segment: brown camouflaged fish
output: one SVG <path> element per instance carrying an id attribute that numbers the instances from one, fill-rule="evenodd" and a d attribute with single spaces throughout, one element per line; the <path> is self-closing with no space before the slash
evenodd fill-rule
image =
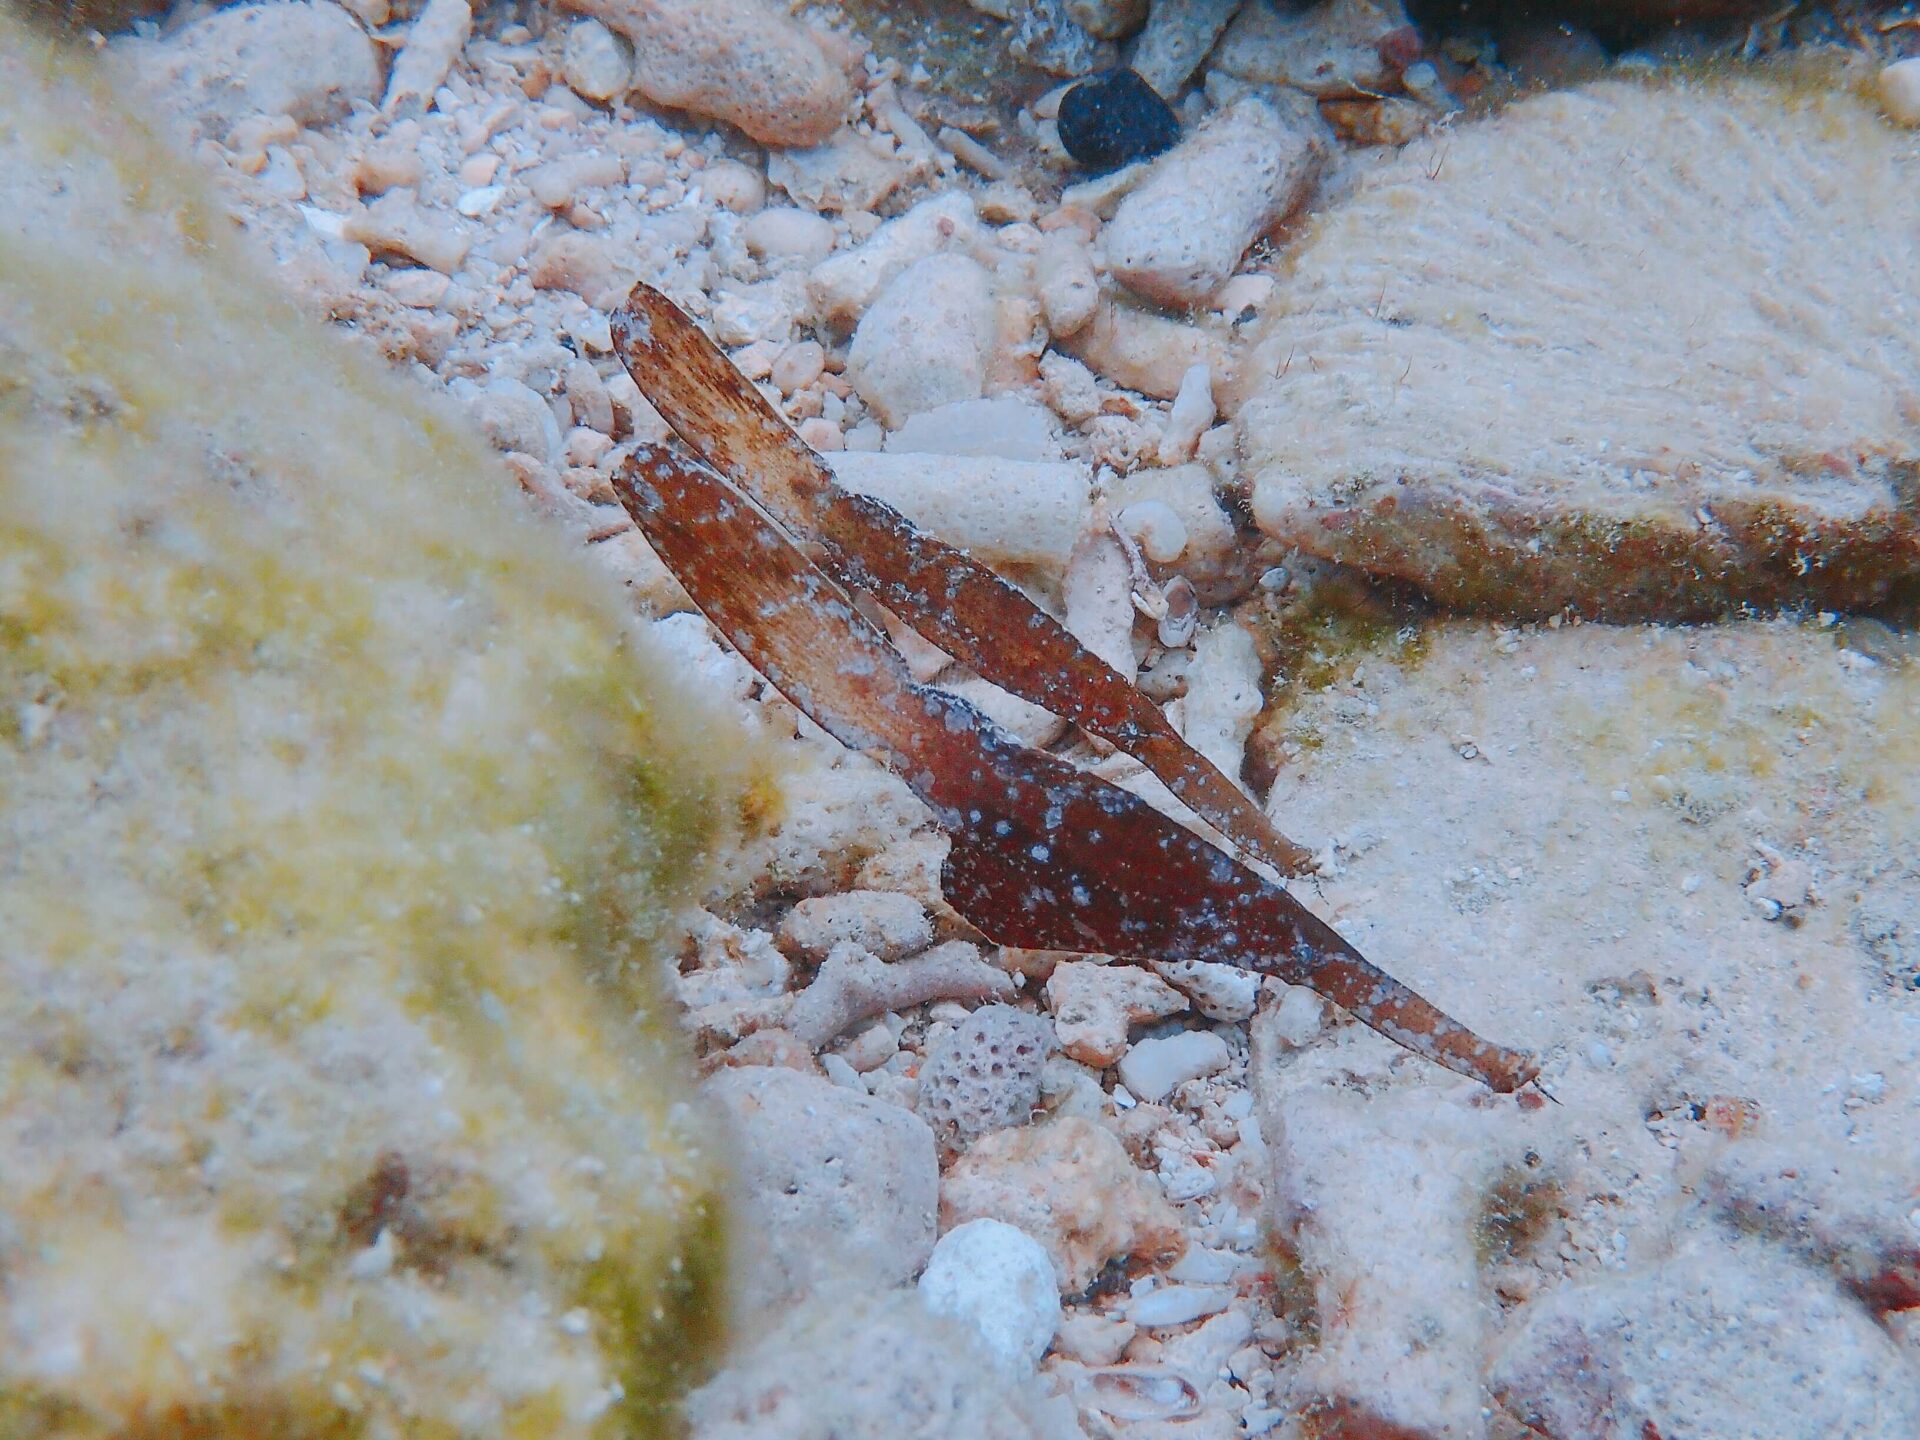
<path id="1" fill-rule="evenodd" d="M 614 481 L 623 504 L 699 608 L 773 686 L 840 742 L 883 760 L 907 782 L 953 839 L 941 880 L 949 904 L 995 943 L 1165 961 L 1209 960 L 1309 986 L 1397 1044 L 1505 1094 L 1532 1082 L 1539 1069 L 1533 1056 L 1485 1042 L 1371 963 L 1277 883 L 1119 787 L 1015 740 L 963 700 L 913 681 L 901 656 L 854 605 L 862 590 L 987 678 L 1136 756 L 1246 856 L 1297 873 L 1306 859 L 1225 776 L 1183 742 L 1157 707 L 1012 586 L 878 502 L 842 491 L 822 462 L 687 316 L 653 288 L 639 285 L 613 320 L 617 351 L 642 391 L 694 454 L 642 446 Z"/>

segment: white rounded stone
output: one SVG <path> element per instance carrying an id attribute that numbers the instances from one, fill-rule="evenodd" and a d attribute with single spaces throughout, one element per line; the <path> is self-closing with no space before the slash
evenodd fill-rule
<path id="1" fill-rule="evenodd" d="M 931 1311 L 971 1324 L 978 1332 L 985 1348 L 1010 1374 L 1030 1374 L 1051 1343 L 1061 1319 L 1061 1306 L 1052 1264 L 1046 1248 L 1022 1230 L 997 1220 L 982 1218 L 958 1226 L 940 1239 L 919 1282 L 920 1296 Z"/>
<path id="2" fill-rule="evenodd" d="M 1229 1063 L 1230 1053 L 1225 1041 L 1210 1030 L 1193 1030 L 1160 1039 L 1144 1040 L 1133 1046 L 1118 1062 L 1119 1076 L 1130 1092 L 1143 1101 L 1157 1102 L 1183 1082 L 1218 1072 Z"/>
<path id="3" fill-rule="evenodd" d="M 598 20 L 584 19 L 575 23 L 568 31 L 563 53 L 563 75 L 569 87 L 586 99 L 607 102 L 623 94 L 632 86 L 632 57 L 626 43 Z"/>
<path id="4" fill-rule="evenodd" d="M 745 223 L 742 232 L 750 254 L 766 261 L 793 260 L 812 267 L 832 253 L 836 238 L 834 224 L 822 216 L 792 207 L 777 206 L 756 211 Z"/>
<path id="5" fill-rule="evenodd" d="M 1222 1288 L 1175 1284 L 1162 1286 L 1135 1297 L 1127 1306 L 1126 1319 L 1137 1326 L 1148 1329 L 1178 1326 L 1222 1312 L 1231 1304 L 1232 1292 Z"/>
<path id="6" fill-rule="evenodd" d="M 1160 500 L 1144 500 L 1125 507 L 1118 516 L 1120 526 L 1137 541 L 1146 558 L 1158 564 L 1169 564 L 1178 559 L 1187 546 L 1189 537 L 1185 524 L 1171 506 Z"/>
<path id="7" fill-rule="evenodd" d="M 1920 58 L 1910 58 L 1890 64 L 1880 71 L 1878 78 L 1878 90 L 1881 103 L 1890 118 L 1905 126 L 1920 126 Z"/>
<path id="8" fill-rule="evenodd" d="M 736 160 L 723 158 L 709 163 L 700 174 L 700 186 L 706 197 L 730 211 L 744 215 L 759 211 L 766 200 L 766 186 L 764 177 L 759 171 Z"/>
<path id="9" fill-rule="evenodd" d="M 897 427 L 913 413 L 981 396 L 986 379 L 987 347 L 994 332 L 995 316 L 990 275 L 979 263 L 960 255 L 940 253 L 911 265 L 888 285 L 858 325 L 848 356 L 847 373 L 858 393 L 884 424 Z"/>
<path id="10" fill-rule="evenodd" d="M 1069 236 L 1054 233 L 1043 241 L 1034 259 L 1034 288 L 1043 313 L 1052 332 L 1060 337 L 1077 333 L 1091 318 L 1099 302 L 1098 278 L 1091 258 L 1085 246 Z"/>

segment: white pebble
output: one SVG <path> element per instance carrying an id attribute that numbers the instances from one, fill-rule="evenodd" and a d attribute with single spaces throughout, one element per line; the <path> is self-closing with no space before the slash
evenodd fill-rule
<path id="1" fill-rule="evenodd" d="M 1251 94 L 1215 112 L 1177 148 L 1153 163 L 1141 184 L 1124 199 L 1102 236 L 1110 274 L 1134 292 L 1162 305 L 1187 306 L 1205 302 L 1232 276 L 1248 246 L 1290 210 L 1313 182 L 1325 150 L 1327 133 L 1317 117 L 1283 116 L 1264 100 Z"/>
<path id="2" fill-rule="evenodd" d="M 917 262 L 892 280 L 859 323 L 848 354 L 847 375 L 864 401 L 883 423 L 897 427 L 910 415 L 944 404 L 980 397 L 986 380 L 988 350 L 996 325 L 991 276 L 978 262 L 961 255 L 939 254 Z"/>
<path id="3" fill-rule="evenodd" d="M 817 417 L 803 420 L 798 429 L 799 436 L 810 448 L 822 454 L 836 453 L 846 449 L 846 439 L 839 425 L 827 419 Z"/>
<path id="4" fill-rule="evenodd" d="M 1157 1288 L 1133 1299 L 1127 1307 L 1126 1318 L 1137 1326 L 1150 1329 L 1178 1326 L 1222 1312 L 1231 1304 L 1232 1292 L 1226 1289 L 1176 1284 Z"/>
<path id="5" fill-rule="evenodd" d="M 404 45 L 393 63 L 383 108 L 390 115 L 410 101 L 421 102 L 436 94 L 454 62 L 467 43 L 472 25 L 472 11 L 466 0 L 430 0 L 406 34 Z"/>
<path id="6" fill-rule="evenodd" d="M 353 1256 L 348 1265 L 348 1272 L 351 1278 L 359 1280 L 371 1280 L 383 1278 L 391 1273 L 396 1259 L 395 1247 L 390 1229 L 382 1228 L 373 1244 Z"/>
<path id="7" fill-rule="evenodd" d="M 389 272 L 384 282 L 384 289 L 400 304 L 414 308 L 432 308 L 444 298 L 451 285 L 449 277 L 440 272 L 423 268 L 409 268 Z"/>
<path id="8" fill-rule="evenodd" d="M 847 1060 L 838 1055 L 827 1053 L 820 1056 L 822 1070 L 828 1080 L 840 1087 L 866 1094 L 866 1085 L 861 1076 Z"/>
<path id="9" fill-rule="evenodd" d="M 478 218 L 489 214 L 496 206 L 506 192 L 506 187 L 499 185 L 488 185 L 469 190 L 460 196 L 456 203 L 457 212 L 468 218 Z"/>
<path id="10" fill-rule="evenodd" d="M 1277 1036 L 1296 1049 L 1304 1047 L 1321 1033 L 1325 1019 L 1323 1003 L 1314 992 L 1302 986 L 1288 986 L 1275 1016 Z"/>
<path id="11" fill-rule="evenodd" d="M 1187 547 L 1189 537 L 1186 526 L 1172 507 L 1162 501 L 1146 500 L 1124 507 L 1117 518 L 1123 530 L 1136 540 L 1147 559 L 1159 564 L 1169 564 L 1177 560 Z"/>
<path id="12" fill-rule="evenodd" d="M 826 358 L 824 347 L 816 340 L 803 340 L 786 347 L 775 359 L 769 370 L 769 377 L 784 396 L 790 396 L 816 381 L 824 371 Z"/>
<path id="13" fill-rule="evenodd" d="M 737 214 L 750 214 L 757 211 L 764 205 L 766 195 L 765 178 L 756 170 L 736 160 L 720 159 L 710 163 L 701 174 L 700 187 L 706 198 Z"/>
<path id="14" fill-rule="evenodd" d="M 585 19 L 575 23 L 568 32 L 563 55 L 563 75 L 569 87 L 587 99 L 605 102 L 624 94 L 632 85 L 632 59 L 626 43 L 598 20 Z"/>
<path id="15" fill-rule="evenodd" d="M 1216 413 L 1210 366 L 1203 363 L 1191 366 L 1184 372 L 1159 447 L 1159 458 L 1163 466 L 1181 465 L 1191 459 L 1200 437 L 1213 423 Z"/>
<path id="16" fill-rule="evenodd" d="M 1257 310 L 1267 302 L 1276 287 L 1276 283 L 1271 276 L 1260 274 L 1241 274 L 1229 279 L 1213 297 L 1213 309 L 1231 319 L 1236 319 L 1250 310 Z"/>
<path id="17" fill-rule="evenodd" d="M 1243 1271 L 1252 1268 L 1252 1263 L 1234 1252 L 1192 1245 L 1178 1261 L 1166 1272 L 1169 1279 L 1177 1283 L 1209 1285 L 1231 1284 Z"/>
<path id="18" fill-rule="evenodd" d="M 833 224 L 822 216 L 794 208 L 775 207 L 757 211 L 744 224 L 742 234 L 750 254 L 764 260 L 796 260 L 810 267 L 830 255 L 836 240 Z"/>
<path id="19" fill-rule="evenodd" d="M 1920 126 L 1920 58 L 1910 58 L 1890 64 L 1879 72 L 1878 89 L 1882 105 L 1891 119 L 1904 126 Z"/>
<path id="20" fill-rule="evenodd" d="M 854 1071 L 863 1073 L 880 1068 L 894 1058 L 899 1049 L 895 1032 L 885 1022 L 876 1022 L 858 1033 L 842 1045 L 839 1054 Z"/>
<path id="21" fill-rule="evenodd" d="M 574 426 L 567 432 L 564 443 L 566 460 L 572 466 L 590 467 L 599 464 L 611 449 L 613 444 L 611 437 L 589 426 Z"/>
<path id="22" fill-rule="evenodd" d="M 501 157 L 489 151 L 466 157 L 456 172 L 458 180 L 463 187 L 470 190 L 492 184 L 501 164 Z"/>
<path id="23" fill-rule="evenodd" d="M 1133 1095 L 1147 1102 L 1158 1102 L 1181 1083 L 1220 1071 L 1228 1065 L 1231 1055 L 1225 1040 L 1208 1030 L 1193 1030 L 1160 1039 L 1144 1040 L 1131 1047 L 1118 1063 L 1120 1078 Z"/>
<path id="24" fill-rule="evenodd" d="M 929 1310 L 972 1324 L 978 1332 L 985 1348 L 1008 1373 L 1030 1375 L 1050 1344 L 1061 1320 L 1061 1306 L 1052 1264 L 1046 1248 L 1019 1228 L 984 1217 L 956 1227 L 939 1240 L 920 1280 L 919 1293 Z"/>
<path id="25" fill-rule="evenodd" d="M 1102 1366 L 1115 1364 L 1137 1332 L 1136 1327 L 1123 1321 L 1110 1320 L 1093 1313 L 1079 1312 L 1066 1319 L 1059 1329 L 1056 1344 L 1057 1352 L 1086 1365 Z"/>
<path id="26" fill-rule="evenodd" d="M 1067 336 L 1078 332 L 1092 316 L 1099 303 L 1099 286 L 1092 260 L 1084 245 L 1067 236 L 1055 234 L 1047 237 L 1039 247 L 1034 263 L 1034 283 L 1036 295 L 1052 333 L 1057 336 Z"/>

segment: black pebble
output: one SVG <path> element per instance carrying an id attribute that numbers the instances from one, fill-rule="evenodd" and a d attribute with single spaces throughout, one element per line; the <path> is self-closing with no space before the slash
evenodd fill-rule
<path id="1" fill-rule="evenodd" d="M 1132 69 L 1120 68 L 1096 74 L 1074 85 L 1060 100 L 1057 124 L 1063 146 L 1076 161 L 1089 169 L 1107 170 L 1159 154 L 1176 144 L 1180 128 L 1170 105 Z"/>

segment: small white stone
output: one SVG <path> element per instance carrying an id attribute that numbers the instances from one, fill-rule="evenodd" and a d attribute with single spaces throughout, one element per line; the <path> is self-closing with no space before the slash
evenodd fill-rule
<path id="1" fill-rule="evenodd" d="M 884 423 L 897 427 L 912 414 L 946 404 L 980 397 L 985 383 L 989 344 L 996 326 L 991 279 L 985 268 L 964 255 L 940 254 L 915 263 L 893 280 L 861 320 L 849 350 L 846 374 L 864 401 Z"/>
<path id="2" fill-rule="evenodd" d="M 1062 1354 L 1089 1366 L 1103 1366 L 1115 1364 L 1137 1332 L 1135 1325 L 1125 1321 L 1111 1320 L 1093 1313 L 1079 1312 L 1065 1320 L 1059 1328 L 1055 1349 Z"/>
<path id="3" fill-rule="evenodd" d="M 1920 58 L 1910 58 L 1890 64 L 1879 72 L 1878 89 L 1882 105 L 1891 119 L 1905 126 L 1920 126 Z"/>
<path id="4" fill-rule="evenodd" d="M 358 1280 L 371 1280 L 381 1278 L 391 1273 L 396 1259 L 395 1248 L 390 1229 L 383 1228 L 372 1245 L 356 1254 L 349 1263 L 348 1272 L 351 1278 Z"/>
<path id="5" fill-rule="evenodd" d="M 895 1033 L 883 1022 L 876 1022 L 857 1033 L 840 1047 L 839 1056 L 855 1071 L 862 1074 L 882 1067 L 895 1056 L 899 1049 Z"/>
<path id="6" fill-rule="evenodd" d="M 390 271 L 384 281 L 384 289 L 400 304 L 414 308 L 432 308 L 445 297 L 451 284 L 450 278 L 441 272 L 420 267 Z"/>
<path id="7" fill-rule="evenodd" d="M 816 381 L 824 371 L 826 358 L 824 347 L 817 341 L 809 339 L 797 342 L 785 348 L 775 359 L 769 371 L 769 377 L 784 396 L 790 396 Z"/>
<path id="8" fill-rule="evenodd" d="M 1257 310 L 1268 301 L 1276 287 L 1273 277 L 1263 274 L 1243 274 L 1234 276 L 1223 285 L 1213 298 L 1213 309 L 1231 319 L 1235 319 L 1251 310 Z"/>
<path id="9" fill-rule="evenodd" d="M 1055 336 L 1076 334 L 1091 318 L 1099 302 L 1099 285 L 1093 262 L 1084 245 L 1067 236 L 1056 234 L 1045 238 L 1035 255 L 1033 272 L 1035 294 L 1049 327 Z"/>
<path id="10" fill-rule="evenodd" d="M 563 54 L 563 75 L 570 88 L 587 99 L 605 102 L 624 94 L 632 85 L 632 57 L 625 42 L 598 20 L 584 19 L 575 23 L 568 32 Z"/>
<path id="11" fill-rule="evenodd" d="M 738 161 L 724 158 L 709 163 L 700 176 L 700 188 L 708 199 L 734 213 L 745 215 L 758 211 L 765 203 L 766 194 L 764 177 L 760 172 Z"/>
<path id="12" fill-rule="evenodd" d="M 1160 461 L 1163 466 L 1181 465 L 1191 459 L 1200 437 L 1213 423 L 1216 413 L 1210 366 L 1203 363 L 1190 366 L 1182 377 L 1159 448 Z"/>
<path id="13" fill-rule="evenodd" d="M 822 216 L 790 207 L 776 207 L 759 210 L 744 223 L 742 234 L 750 254 L 765 261 L 793 260 L 810 266 L 824 260 L 832 251 L 836 239 L 833 224 Z"/>
<path id="14" fill-rule="evenodd" d="M 1157 1288 L 1131 1300 L 1126 1311 L 1127 1319 L 1139 1327 L 1150 1329 L 1178 1326 L 1222 1312 L 1231 1304 L 1232 1293 L 1229 1289 L 1175 1284 Z"/>
<path id="15" fill-rule="evenodd" d="M 1257 1005 L 1260 977 L 1255 973 L 1219 963 L 1202 961 L 1155 962 L 1153 970 L 1190 999 L 1194 1009 L 1210 1020 L 1239 1022 L 1251 1018 Z"/>
<path id="16" fill-rule="evenodd" d="M 831 1082 L 840 1087 L 866 1094 L 867 1087 L 860 1074 L 847 1060 L 837 1054 L 825 1053 L 820 1056 L 822 1071 Z"/>
<path id="17" fill-rule="evenodd" d="M 1183 1082 L 1218 1072 L 1229 1064 L 1230 1052 L 1226 1043 L 1219 1035 L 1207 1030 L 1193 1030 L 1160 1039 L 1142 1041 L 1132 1047 L 1118 1064 L 1121 1079 L 1134 1095 L 1147 1102 L 1157 1102 Z"/>
<path id="18" fill-rule="evenodd" d="M 456 200 L 456 209 L 463 217 L 478 218 L 491 213 L 506 192 L 506 187 L 501 185 L 488 185 L 467 191 Z"/>
<path id="19" fill-rule="evenodd" d="M 565 457 L 570 466 L 589 467 L 599 464 L 613 447 L 613 440 L 606 434 L 589 426 L 575 426 L 568 430 L 565 439 Z"/>
<path id="20" fill-rule="evenodd" d="M 442 111 L 457 108 L 457 99 L 454 105 L 439 104 L 439 95 L 453 63 L 466 46 L 472 27 L 472 10 L 466 0 L 429 0 L 405 35 L 404 45 L 394 60 L 382 109 L 391 115 L 410 102 L 424 102 L 433 95 Z"/>
<path id="21" fill-rule="evenodd" d="M 1253 1262 L 1231 1251 L 1194 1245 L 1165 1273 L 1170 1281 L 1185 1284 L 1216 1285 L 1231 1284 L 1243 1271 L 1253 1268 Z"/>
<path id="22" fill-rule="evenodd" d="M 1233 274 L 1248 246 L 1289 211 L 1312 183 L 1326 150 L 1327 134 L 1317 116 L 1289 109 L 1286 117 L 1261 98 L 1249 95 L 1219 110 L 1172 151 L 1154 162 L 1139 185 L 1120 205 L 1102 238 L 1112 276 L 1139 295 L 1162 305 L 1185 306 L 1207 302 Z"/>
<path id="23" fill-rule="evenodd" d="M 469 156 L 463 160 L 456 173 L 456 178 L 465 189 L 474 189 L 492 184 L 500 168 L 501 156 L 490 152 L 485 152 Z"/>
<path id="24" fill-rule="evenodd" d="M 1117 518 L 1121 528 L 1137 541 L 1145 557 L 1157 564 L 1172 564 L 1187 547 L 1189 537 L 1184 523 L 1170 505 L 1158 500 L 1145 500 L 1127 506 L 1121 510 Z"/>
<path id="25" fill-rule="evenodd" d="M 1046 1248 L 1019 1228 L 985 1217 L 957 1226 L 939 1240 L 919 1282 L 920 1297 L 930 1310 L 974 1325 L 987 1351 L 1008 1373 L 1030 1374 L 1052 1341 L 1061 1319 L 1061 1306 L 1052 1264 Z"/>

